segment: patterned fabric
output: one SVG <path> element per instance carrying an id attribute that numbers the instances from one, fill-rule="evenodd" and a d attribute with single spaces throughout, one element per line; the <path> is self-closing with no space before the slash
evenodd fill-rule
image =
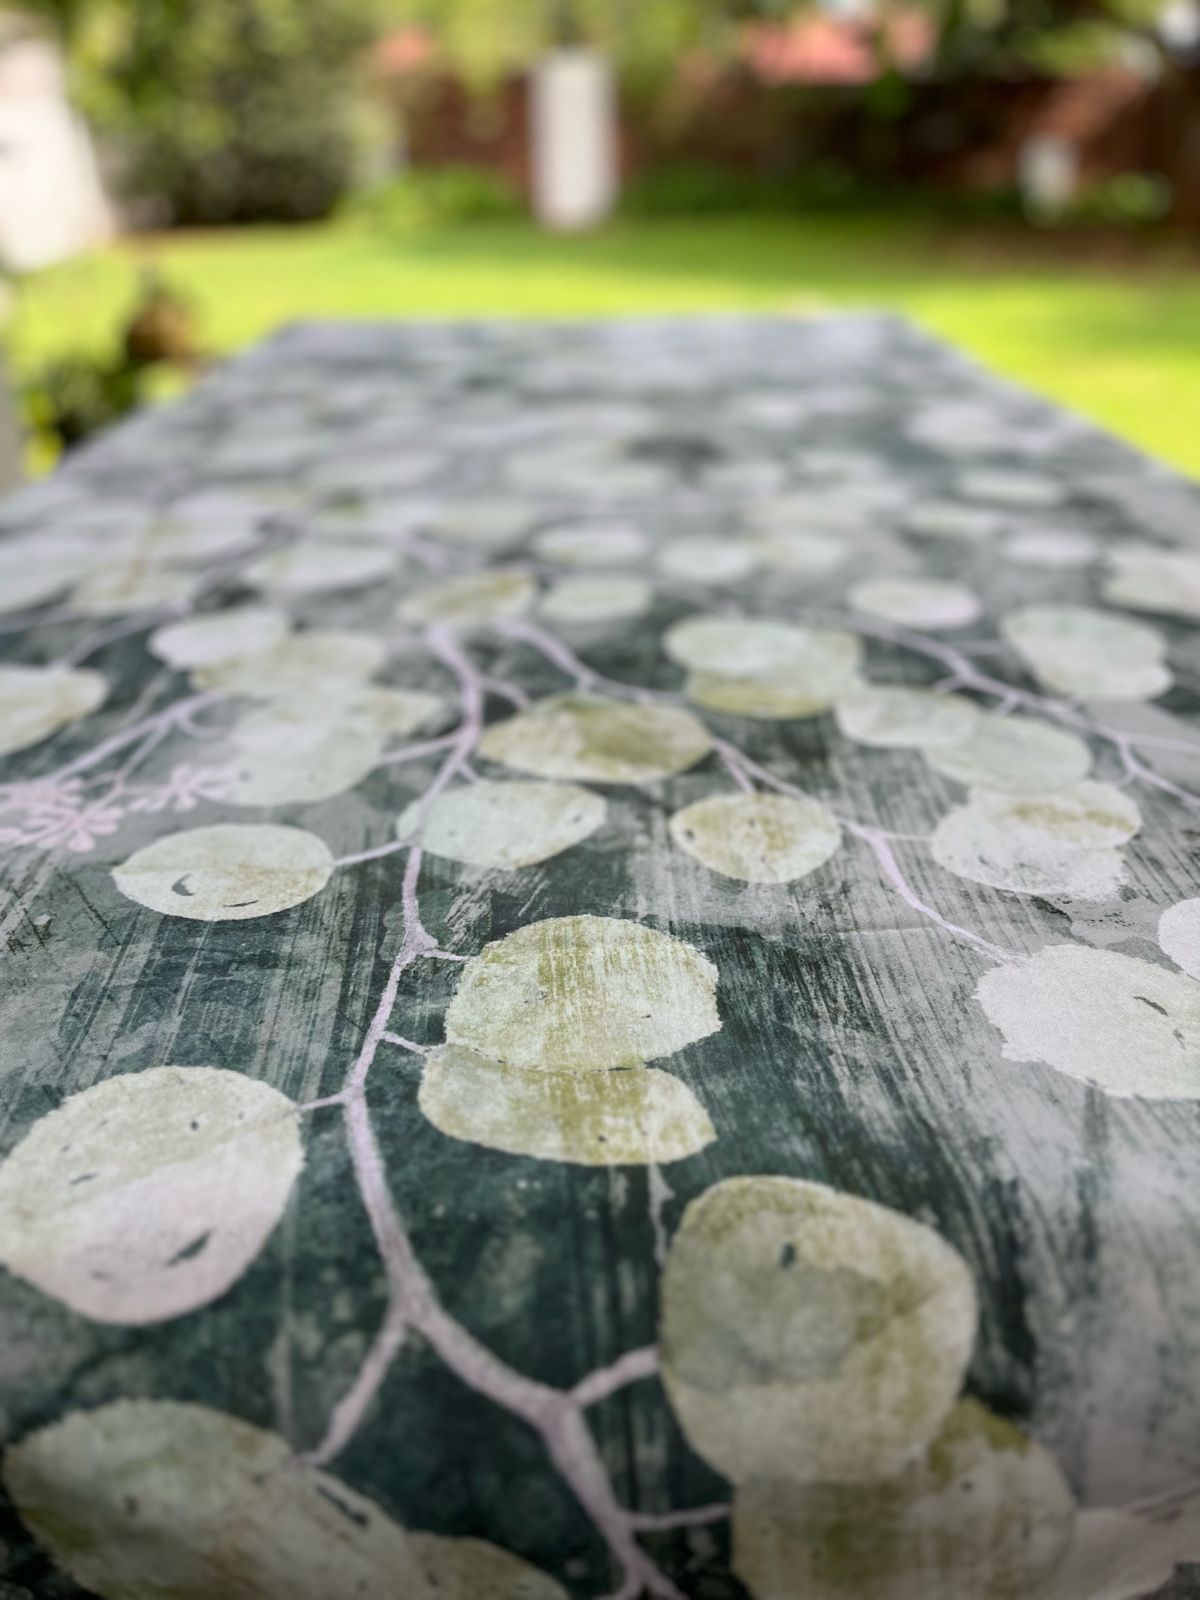
<path id="1" fill-rule="evenodd" d="M 0 545 L 0 972 L 0 1415 L 7 1440 L 0 1595 L 117 1600 L 736 1600 L 1112 1600 L 1200 1594 L 1200 900 L 1195 894 L 1200 494 L 1167 473 L 890 319 L 299 327 L 229 365 L 181 405 L 144 415 L 5 507 Z"/>

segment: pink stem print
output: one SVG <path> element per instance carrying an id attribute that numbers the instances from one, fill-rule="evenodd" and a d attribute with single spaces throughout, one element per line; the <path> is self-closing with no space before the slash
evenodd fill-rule
<path id="1" fill-rule="evenodd" d="M 620 1507 L 583 1414 L 586 1407 L 657 1371 L 656 1351 L 642 1348 L 584 1379 L 573 1390 L 559 1390 L 523 1375 L 493 1354 L 447 1312 L 416 1255 L 389 1189 L 384 1161 L 371 1121 L 366 1089 L 380 1046 L 389 1043 L 417 1053 L 423 1048 L 390 1029 L 405 972 L 423 958 L 449 957 L 421 920 L 418 890 L 423 851 L 410 843 L 401 890 L 403 934 L 362 1045 L 335 1100 L 342 1109 L 356 1182 L 388 1280 L 388 1304 L 384 1319 L 351 1386 L 332 1411 L 325 1434 L 308 1459 L 327 1464 L 345 1448 L 365 1419 L 409 1330 L 419 1333 L 462 1382 L 531 1426 L 606 1543 L 623 1576 L 617 1595 L 684 1600 L 683 1595 L 637 1544 L 638 1515 Z M 419 816 L 464 768 L 482 732 L 482 683 L 454 633 L 437 626 L 428 633 L 429 648 L 457 680 L 461 709 L 460 728 L 438 771 L 417 804 Z"/>

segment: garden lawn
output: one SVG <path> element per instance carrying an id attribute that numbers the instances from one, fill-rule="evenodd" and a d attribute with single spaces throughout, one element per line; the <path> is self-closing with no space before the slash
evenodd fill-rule
<path id="1" fill-rule="evenodd" d="M 908 217 L 818 218 L 625 222 L 586 238 L 552 238 L 522 224 L 491 222 L 388 237 L 347 221 L 316 227 L 167 235 L 119 247 L 27 280 L 19 287 L 10 349 L 19 377 L 25 381 L 49 357 L 84 345 L 101 351 L 112 338 L 136 291 L 139 266 L 152 260 L 196 305 L 203 344 L 215 354 L 236 348 L 297 317 L 495 315 L 568 316 L 743 310 L 796 312 L 869 307 L 901 312 L 1006 374 L 1100 422 L 1149 451 L 1200 477 L 1200 260 L 1195 249 L 1058 238 Z"/>

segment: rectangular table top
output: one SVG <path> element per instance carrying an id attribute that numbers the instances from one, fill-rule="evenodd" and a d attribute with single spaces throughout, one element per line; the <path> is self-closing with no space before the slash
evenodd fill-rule
<path id="1" fill-rule="evenodd" d="M 202 1600 L 1123 1600 L 1200 1597 L 1200 722 L 1200 490 L 893 318 L 300 325 L 217 370 L 183 402 L 139 416 L 0 508 L 0 1423 L 6 1442 L 0 1595 Z"/>

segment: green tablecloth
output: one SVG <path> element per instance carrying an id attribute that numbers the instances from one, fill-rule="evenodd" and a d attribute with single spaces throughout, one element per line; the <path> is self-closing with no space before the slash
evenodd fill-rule
<path id="1" fill-rule="evenodd" d="M 635 1600 L 1116 1600 L 1200 1596 L 1200 912 L 1195 870 L 1200 772 L 1200 493 L 891 319 L 298 327 L 222 369 L 182 404 L 142 416 L 0 510 L 0 1064 L 0 1414 L 7 1442 L 0 1595 L 150 1600 Z"/>

